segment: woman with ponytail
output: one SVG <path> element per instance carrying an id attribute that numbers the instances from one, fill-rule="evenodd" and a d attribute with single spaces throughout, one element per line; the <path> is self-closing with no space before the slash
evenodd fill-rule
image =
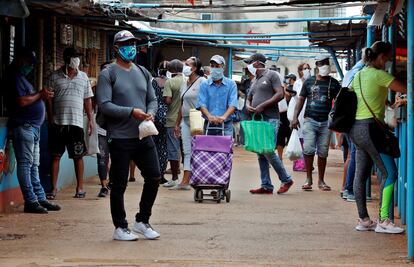
<path id="1" fill-rule="evenodd" d="M 388 89 L 398 92 L 406 93 L 406 85 L 395 79 L 396 78 L 384 70 L 392 63 L 392 47 L 390 43 L 382 42 L 376 42 L 371 47 L 366 49 L 364 57 L 367 66 L 356 74 L 352 82 L 352 86 L 357 96 L 358 101 L 356 115 L 356 121 L 350 132 L 350 137 L 357 148 L 356 157 L 356 170 L 354 184 L 354 191 L 359 217 L 358 223 L 356 227 L 357 231 L 374 231 L 378 233 L 393 233 L 395 234 L 405 232 L 402 228 L 395 226 L 389 218 L 389 211 L 398 171 L 393 157 L 387 154 L 381 153 L 378 149 L 382 144 L 376 140 L 379 133 L 376 129 L 378 124 L 377 120 L 384 123 L 385 109 L 385 105 L 388 93 Z M 373 162 L 378 167 L 381 180 L 380 189 L 380 199 L 379 220 L 376 222 L 370 219 L 367 209 L 366 202 L 366 181 L 370 174 Z"/>

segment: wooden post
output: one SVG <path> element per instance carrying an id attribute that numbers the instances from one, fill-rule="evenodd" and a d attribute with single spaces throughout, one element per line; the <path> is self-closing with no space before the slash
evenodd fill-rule
<path id="1" fill-rule="evenodd" d="M 57 28 L 56 18 L 54 15 L 52 18 L 52 29 L 53 33 L 52 40 L 52 55 L 53 71 L 56 70 L 57 64 L 57 36 L 56 31 L 57 33 L 56 26 Z"/>
<path id="2" fill-rule="evenodd" d="M 39 21 L 39 56 L 38 54 L 39 66 L 37 80 L 37 87 L 39 90 L 43 88 L 43 81 L 44 61 L 44 57 L 43 59 L 44 53 L 44 19 L 40 18 Z"/>

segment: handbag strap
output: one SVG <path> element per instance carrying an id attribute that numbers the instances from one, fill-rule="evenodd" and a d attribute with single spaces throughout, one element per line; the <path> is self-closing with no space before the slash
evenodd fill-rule
<path id="1" fill-rule="evenodd" d="M 373 117 L 376 123 L 380 125 L 384 130 L 386 130 L 385 126 L 383 124 L 377 117 L 367 102 L 364 96 L 362 89 L 362 85 L 361 80 L 362 73 L 360 70 L 359 75 L 359 82 L 361 95 L 364 102 L 366 106 L 369 110 Z"/>
<path id="2" fill-rule="evenodd" d="M 196 79 L 188 86 L 186 91 L 183 93 L 181 97 L 183 98 L 185 94 L 189 91 L 194 84 L 200 77 L 199 75 L 197 78 L 198 79 Z"/>

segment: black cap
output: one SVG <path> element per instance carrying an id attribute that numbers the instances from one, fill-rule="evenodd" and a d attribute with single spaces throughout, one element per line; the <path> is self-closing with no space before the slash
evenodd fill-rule
<path id="1" fill-rule="evenodd" d="M 256 53 L 252 55 L 248 58 L 244 60 L 245 63 L 250 64 L 254 62 L 260 62 L 264 64 L 265 64 L 267 59 L 266 58 L 263 54 L 259 53 Z"/>
<path id="2" fill-rule="evenodd" d="M 37 63 L 36 53 L 31 49 L 27 47 L 19 47 L 21 48 L 17 48 L 15 52 L 16 57 L 21 57 L 19 58 L 27 59 L 30 63 L 35 64 Z"/>
<path id="3" fill-rule="evenodd" d="M 79 52 L 73 47 L 69 47 L 65 49 L 63 53 L 63 58 L 66 59 L 73 57 L 78 57 L 83 55 L 83 54 Z"/>
<path id="4" fill-rule="evenodd" d="M 292 74 L 294 73 L 290 73 L 283 78 L 288 79 L 290 79 L 288 78 L 295 80 L 297 79 L 296 75 Z"/>

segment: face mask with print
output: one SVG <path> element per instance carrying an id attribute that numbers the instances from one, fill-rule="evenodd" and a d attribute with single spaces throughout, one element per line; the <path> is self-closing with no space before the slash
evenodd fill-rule
<path id="1" fill-rule="evenodd" d="M 255 63 L 250 63 L 252 64 L 247 65 L 247 68 L 250 73 L 254 76 L 256 76 L 256 71 L 257 69 L 252 65 Z"/>
<path id="2" fill-rule="evenodd" d="M 211 68 L 211 77 L 213 81 L 216 81 L 221 80 L 224 76 L 224 69 L 222 68 Z"/>
<path id="3" fill-rule="evenodd" d="M 80 58 L 78 57 L 72 57 L 71 56 L 70 61 L 68 66 L 73 69 L 78 70 L 79 68 L 80 62 Z"/>
<path id="4" fill-rule="evenodd" d="M 393 62 L 391 61 L 386 61 L 385 66 L 385 70 L 388 70 L 392 68 Z"/>
<path id="5" fill-rule="evenodd" d="M 192 74 L 192 70 L 190 66 L 184 65 L 182 73 L 187 77 L 188 77 Z"/>
<path id="6" fill-rule="evenodd" d="M 21 67 L 21 71 L 20 69 L 22 75 L 25 76 L 29 75 L 33 70 L 34 69 L 33 66 L 27 65 L 25 65 Z"/>
<path id="7" fill-rule="evenodd" d="M 305 80 L 309 78 L 310 76 L 311 78 L 311 71 L 308 69 L 304 69 L 303 72 L 303 77 Z"/>
<path id="8" fill-rule="evenodd" d="M 319 71 L 319 75 L 323 76 L 321 77 L 328 76 L 330 74 L 331 70 L 330 65 L 325 65 L 318 67 Z"/>
<path id="9" fill-rule="evenodd" d="M 118 52 L 123 61 L 128 62 L 130 62 L 134 60 L 136 56 L 137 52 L 136 47 L 135 45 L 130 45 L 126 46 L 123 46 L 119 47 Z"/>

